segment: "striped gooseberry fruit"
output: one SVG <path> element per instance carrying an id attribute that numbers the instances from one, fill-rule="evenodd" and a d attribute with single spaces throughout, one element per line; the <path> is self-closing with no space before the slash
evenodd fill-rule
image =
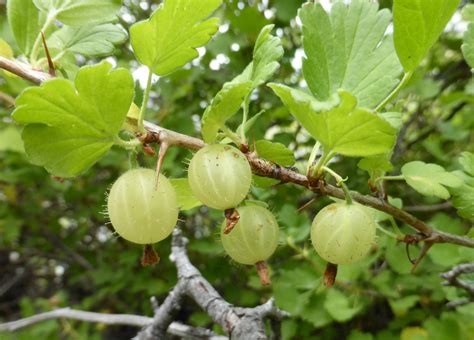
<path id="1" fill-rule="evenodd" d="M 190 187 L 196 198 L 209 207 L 220 210 L 225 210 L 234 208 L 245 199 L 249 191 L 251 183 L 252 177 L 250 166 L 244 154 L 234 147 L 228 145 L 214 144 L 205 147 L 199 150 L 192 158 L 188 169 L 188 179 Z"/>
<path id="2" fill-rule="evenodd" d="M 318 213 L 313 221 L 311 229 L 311 237 L 312 243 L 315 249 L 320 256 L 327 261 L 334 264 L 347 264 L 352 263 L 362 258 L 368 253 L 375 242 L 376 232 L 376 223 L 372 215 L 362 206 L 356 204 L 338 203 L 334 203 L 324 208 Z"/>
<path id="3" fill-rule="evenodd" d="M 231 233 L 225 235 L 226 222 L 223 223 L 221 230 L 221 240 L 225 251 L 236 262 L 247 265 L 256 265 L 262 284 L 269 284 L 270 282 L 265 262 L 274 252 L 277 248 L 279 236 L 279 229 L 277 221 L 271 212 L 263 207 L 255 205 L 250 205 L 237 208 L 240 218 L 234 227 Z"/>
<path id="4" fill-rule="evenodd" d="M 176 194 L 174 188 L 168 179 L 160 173 L 157 190 L 155 183 L 156 178 L 154 170 L 148 169 L 140 168 L 128 171 L 119 177 L 112 187 L 108 196 L 108 214 L 113 227 L 118 234 L 125 239 L 131 242 L 139 244 L 152 244 L 161 241 L 170 235 L 177 222 L 179 210 L 176 199 Z"/>

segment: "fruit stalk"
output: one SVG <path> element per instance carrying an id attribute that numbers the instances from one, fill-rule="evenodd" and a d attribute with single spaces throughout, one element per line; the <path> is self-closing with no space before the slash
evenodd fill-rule
<path id="1" fill-rule="evenodd" d="M 270 285 L 271 283 L 270 275 L 269 274 L 268 267 L 265 261 L 259 261 L 261 262 L 257 262 L 255 266 L 256 266 L 257 272 L 259 276 L 261 284 L 265 286 Z"/>

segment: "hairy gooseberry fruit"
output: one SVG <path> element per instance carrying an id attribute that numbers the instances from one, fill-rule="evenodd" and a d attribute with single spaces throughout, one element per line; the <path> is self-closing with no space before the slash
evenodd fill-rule
<path id="1" fill-rule="evenodd" d="M 375 241 L 376 231 L 376 223 L 374 219 L 366 209 L 360 205 L 343 203 L 334 203 L 324 208 L 318 213 L 313 221 L 311 229 L 311 239 L 314 247 L 319 255 L 328 262 L 335 264 L 348 264 L 356 261 L 364 257 L 370 250 Z"/>
<path id="2" fill-rule="evenodd" d="M 237 208 L 240 218 L 230 234 L 225 234 L 226 222 L 223 223 L 221 230 L 221 240 L 225 251 L 236 262 L 247 265 L 256 265 L 260 277 L 263 284 L 269 284 L 270 282 L 266 268 L 265 261 L 273 254 L 277 247 L 279 236 L 279 229 L 277 221 L 271 212 L 260 206 L 252 205 Z"/>
<path id="3" fill-rule="evenodd" d="M 158 242 L 169 236 L 177 222 L 179 210 L 176 199 L 176 194 L 174 188 L 167 178 L 160 174 L 159 179 L 159 184 L 156 191 L 155 184 L 156 177 L 154 170 L 141 168 L 131 170 L 121 175 L 117 181 L 113 184 L 108 197 L 108 212 L 110 220 L 116 232 L 125 239 L 131 242 L 141 244 L 150 244 Z"/>
<path id="4" fill-rule="evenodd" d="M 188 174 L 188 178 L 191 189 L 194 194 L 201 202 L 210 207 L 221 210 L 225 210 L 236 207 L 247 196 L 251 183 L 251 171 L 250 166 L 244 154 L 234 147 L 227 145 L 216 144 L 204 147 L 195 154 L 189 165 Z"/>

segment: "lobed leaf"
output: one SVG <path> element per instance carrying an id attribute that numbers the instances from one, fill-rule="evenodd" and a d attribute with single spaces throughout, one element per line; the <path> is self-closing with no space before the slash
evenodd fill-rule
<path id="1" fill-rule="evenodd" d="M 89 24 L 95 24 L 114 21 L 117 17 L 117 12 L 121 5 L 121 1 L 113 0 L 32 0 L 36 7 L 48 15 L 67 25 L 78 26 Z"/>
<path id="2" fill-rule="evenodd" d="M 22 136 L 27 154 L 33 163 L 44 167 L 54 175 L 64 177 L 72 177 L 86 170 L 104 155 L 112 146 L 116 137 L 124 122 L 132 101 L 134 92 L 134 85 L 132 76 L 126 69 L 111 70 L 113 66 L 105 61 L 97 65 L 84 67 L 78 72 L 74 83 L 64 79 L 53 79 L 43 83 L 40 87 L 28 88 L 17 98 L 17 107 L 13 114 L 13 118 L 19 123 L 26 124 Z"/>
<path id="3" fill-rule="evenodd" d="M 152 15 L 150 19 L 134 24 L 130 30 L 131 43 L 137 58 L 141 63 L 147 66 L 156 74 L 162 76 L 172 72 L 198 56 L 197 48 L 205 45 L 218 30 L 218 18 L 205 19 L 215 11 L 221 4 L 223 0 L 165 0 Z"/>
<path id="4" fill-rule="evenodd" d="M 385 154 L 391 150 L 395 142 L 396 130 L 387 122 L 372 112 L 357 107 L 357 99 L 349 93 L 343 91 L 339 91 L 339 98 L 333 99 L 329 102 L 318 102 L 311 96 L 301 91 L 292 89 L 284 85 L 271 84 L 269 85 L 280 98 L 290 112 L 313 137 L 321 143 L 327 153 L 333 152 L 348 156 L 360 156 L 364 157 Z"/>
<path id="5" fill-rule="evenodd" d="M 430 49 L 438 39 L 445 27 L 460 4 L 460 0 L 394 0 L 393 8 L 394 22 L 394 39 L 396 51 L 404 68 L 405 72 L 412 72 L 421 62 L 425 57 Z"/>
<path id="6" fill-rule="evenodd" d="M 127 36 L 123 29 L 118 26 L 111 24 L 102 24 L 96 26 L 92 25 L 76 27 L 77 26 L 65 26 L 53 33 L 48 42 L 49 46 L 64 52 L 70 52 L 79 54 L 90 57 L 95 57 L 111 55 L 114 51 L 116 45 L 122 43 L 126 40 Z"/>
<path id="7" fill-rule="evenodd" d="M 236 82 L 238 83 L 226 83 L 222 89 L 218 93 L 213 100 L 204 113 L 202 119 L 202 135 L 205 142 L 210 143 L 214 142 L 220 128 L 224 127 L 226 120 L 236 113 L 239 109 L 244 100 L 252 91 L 253 83 L 251 82 L 246 82 L 242 83 Z"/>
<path id="8" fill-rule="evenodd" d="M 312 3 L 305 3 L 299 13 L 303 26 L 303 44 L 306 56 L 303 62 L 303 73 L 306 81 L 312 92 L 319 101 L 328 101 L 339 89 L 343 89 L 353 94 L 358 100 L 361 106 L 370 108 L 374 107 L 385 98 L 398 83 L 402 69 L 394 49 L 392 37 L 385 34 L 391 18 L 390 13 L 387 9 L 379 11 L 377 4 L 363 0 L 353 0 L 349 5 L 345 5 L 343 1 L 338 1 L 333 5 L 330 13 L 326 12 L 320 4 Z"/>
<path id="9" fill-rule="evenodd" d="M 270 34 L 274 26 L 275 25 L 266 25 L 260 32 L 254 47 L 253 57 L 253 61 L 249 64 L 241 75 L 235 78 L 232 82 L 242 82 L 253 81 L 253 87 L 255 88 L 268 81 L 279 68 L 279 60 L 283 57 L 284 51 L 281 43 L 281 39 Z"/>
<path id="10" fill-rule="evenodd" d="M 401 171 L 406 181 L 413 189 L 426 196 L 435 196 L 444 199 L 448 199 L 450 196 L 449 191 L 444 187 L 451 187 L 455 188 L 460 187 L 464 182 L 454 174 L 446 171 L 444 168 L 436 164 L 428 163 L 429 164 L 419 161 L 415 161 L 406 164 L 402 167 Z"/>
<path id="11" fill-rule="evenodd" d="M 7 14 L 10 27 L 19 48 L 24 55 L 29 55 L 37 37 L 45 21 L 45 16 L 41 14 L 31 0 L 7 0 Z"/>

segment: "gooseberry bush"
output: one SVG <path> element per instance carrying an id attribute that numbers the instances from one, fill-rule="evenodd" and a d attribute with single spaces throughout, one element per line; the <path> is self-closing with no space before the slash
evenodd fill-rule
<path id="1" fill-rule="evenodd" d="M 170 288 L 169 238 L 175 228 L 182 229 L 189 240 L 190 257 L 233 304 L 253 306 L 273 295 L 278 307 L 292 314 L 282 325 L 283 339 L 333 338 L 368 339 L 414 338 L 465 339 L 473 337 L 473 284 L 453 278 L 444 288 L 439 274 L 461 263 L 473 262 L 474 178 L 473 107 L 474 7 L 459 0 L 328 1 L 269 1 L 195 0 L 133 1 L 101 0 L 7 0 L 0 45 L 1 99 L 6 103 L 0 132 L 0 152 L 6 155 L 0 180 L 3 200 L 16 207 L 0 210 L 0 226 L 4 236 L 0 243 L 10 253 L 25 242 L 11 226 L 65 221 L 64 212 L 39 203 L 43 192 L 60 207 L 84 206 L 78 214 L 87 216 L 88 228 L 64 227 L 47 232 L 66 253 L 97 251 L 93 266 L 84 260 L 96 286 L 112 284 L 83 308 L 99 306 L 107 295 L 128 290 L 127 298 L 135 303 L 134 294 L 165 294 Z M 188 312 L 179 317 L 195 326 L 211 327 L 215 316 Z M 85 235 L 104 223 L 101 242 L 83 248 Z M 101 270 L 100 265 L 117 263 L 111 253 L 124 252 L 122 269 Z M 155 267 L 137 266 L 140 248 L 144 248 L 141 264 Z M 60 241 L 66 231 L 73 242 Z M 23 193 L 41 186 L 31 197 Z M 37 222 L 38 208 L 44 222 Z M 215 332 L 232 333 L 214 327 Z M 49 330 L 39 330 L 44 338 Z"/>

